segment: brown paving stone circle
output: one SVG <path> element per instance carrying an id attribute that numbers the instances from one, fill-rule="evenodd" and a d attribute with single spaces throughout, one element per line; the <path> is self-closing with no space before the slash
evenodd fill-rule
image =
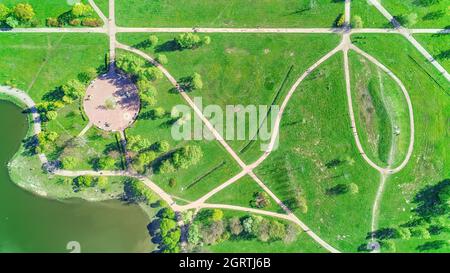
<path id="1" fill-rule="evenodd" d="M 121 73 L 111 72 L 99 77 L 90 84 L 86 91 L 83 104 L 84 110 L 90 121 L 94 125 L 103 130 L 117 132 L 122 131 L 128 127 L 134 122 L 138 115 L 140 107 L 140 100 L 137 88 L 130 78 Z"/>

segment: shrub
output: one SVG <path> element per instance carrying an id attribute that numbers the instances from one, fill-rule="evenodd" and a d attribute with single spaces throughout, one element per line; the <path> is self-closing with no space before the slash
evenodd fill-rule
<path id="1" fill-rule="evenodd" d="M 14 28 L 18 26 L 19 24 L 19 22 L 14 18 L 16 17 L 10 16 L 6 19 L 5 23 L 7 23 L 5 24 L 12 28 Z"/>
<path id="2" fill-rule="evenodd" d="M 100 176 L 99 178 L 98 176 L 97 183 L 97 187 L 101 188 L 102 189 L 106 189 L 108 187 L 109 183 L 109 182 L 108 178 L 104 176 Z"/>
<path id="3" fill-rule="evenodd" d="M 159 40 L 157 36 L 155 35 L 150 35 L 148 41 L 149 46 L 152 47 L 156 47 L 156 44 L 157 46 Z"/>
<path id="4" fill-rule="evenodd" d="M 212 213 L 211 217 L 214 222 L 221 221 L 223 218 L 223 211 L 219 209 L 214 209 L 212 212 Z"/>
<path id="5" fill-rule="evenodd" d="M 94 27 L 98 27 L 102 26 L 103 23 L 101 19 L 88 17 L 89 18 L 83 18 L 81 23 L 83 26 Z"/>
<path id="6" fill-rule="evenodd" d="M 175 187 L 176 185 L 176 180 L 174 178 L 170 178 L 169 181 L 169 183 L 168 183 L 171 188 Z"/>
<path id="7" fill-rule="evenodd" d="M 95 167 L 98 169 L 103 170 L 108 169 L 112 169 L 115 167 L 115 163 L 116 163 L 114 159 L 110 157 L 103 157 L 99 159 Z"/>
<path id="8" fill-rule="evenodd" d="M 345 22 L 345 15 L 343 14 L 339 14 L 335 21 L 335 25 L 336 27 L 340 27 L 344 26 Z"/>
<path id="9" fill-rule="evenodd" d="M 361 17 L 357 15 L 356 14 L 353 18 L 353 26 L 356 28 L 363 28 L 363 21 Z"/>
<path id="10" fill-rule="evenodd" d="M 79 26 L 81 24 L 81 20 L 76 18 L 77 19 L 73 19 L 69 21 L 69 25 L 74 26 Z"/>
<path id="11" fill-rule="evenodd" d="M 66 157 L 65 157 L 61 160 L 62 168 L 67 169 L 72 169 L 76 166 L 77 162 L 77 159 L 73 157 L 69 156 L 68 156 Z"/>
<path id="12" fill-rule="evenodd" d="M 93 176 L 79 176 L 74 179 L 74 181 L 75 185 L 81 188 L 86 187 L 90 187 L 94 186 L 94 181 L 92 177 Z"/>
<path id="13" fill-rule="evenodd" d="M 49 27 L 59 27 L 60 25 L 58 19 L 50 17 L 51 18 L 47 18 L 46 21 L 46 25 Z"/>
<path id="14" fill-rule="evenodd" d="M 166 55 L 162 54 L 158 54 L 156 58 L 156 59 L 160 64 L 164 64 L 163 65 L 168 63 L 168 59 Z"/>

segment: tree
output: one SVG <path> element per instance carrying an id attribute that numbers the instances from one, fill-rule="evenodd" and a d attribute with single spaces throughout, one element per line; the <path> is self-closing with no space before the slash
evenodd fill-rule
<path id="1" fill-rule="evenodd" d="M 159 119 L 163 118 L 166 113 L 166 112 L 163 107 L 158 107 L 154 109 L 153 109 L 152 113 L 154 118 Z"/>
<path id="2" fill-rule="evenodd" d="M 155 148 L 157 152 L 164 153 L 168 152 L 170 148 L 170 145 L 168 141 L 164 140 L 160 141 L 159 141 L 155 143 Z"/>
<path id="3" fill-rule="evenodd" d="M 398 228 L 398 231 L 401 239 L 408 240 L 411 238 L 411 233 L 409 229 L 408 228 L 404 228 L 400 227 L 402 228 Z"/>
<path id="4" fill-rule="evenodd" d="M 221 221 L 223 218 L 223 211 L 219 209 L 215 209 L 212 211 L 212 215 L 211 217 L 214 222 Z"/>
<path id="5" fill-rule="evenodd" d="M 180 240 L 181 236 L 181 232 L 179 228 L 169 232 L 165 237 L 164 235 L 162 239 L 162 243 L 164 246 L 164 251 L 167 252 L 172 253 L 179 252 L 179 249 L 178 244 Z"/>
<path id="6" fill-rule="evenodd" d="M 396 247 L 394 242 L 390 240 L 386 240 L 388 241 L 382 241 L 381 244 L 382 249 L 383 249 L 387 252 L 394 252 L 396 251 Z"/>
<path id="7" fill-rule="evenodd" d="M 151 96 L 156 96 L 157 92 L 156 88 L 153 85 L 149 80 L 145 79 L 139 79 L 137 82 L 137 86 L 140 93 L 144 93 Z"/>
<path id="8" fill-rule="evenodd" d="M 239 218 L 235 216 L 236 217 L 232 217 L 229 221 L 229 227 L 230 231 L 232 234 L 237 236 L 241 234 L 243 230 L 243 227 Z"/>
<path id="9" fill-rule="evenodd" d="M 108 178 L 104 176 L 100 176 L 99 178 L 98 176 L 97 182 L 97 186 L 102 189 L 106 189 L 108 187 L 109 183 Z"/>
<path id="10" fill-rule="evenodd" d="M 429 231 L 424 227 L 416 227 L 411 229 L 411 234 L 414 238 L 415 237 L 422 239 L 430 239 L 431 237 Z"/>
<path id="11" fill-rule="evenodd" d="M 92 177 L 93 176 L 79 176 L 75 178 L 75 184 L 79 187 L 92 187 L 94 183 L 93 183 L 94 181 Z"/>
<path id="12" fill-rule="evenodd" d="M 211 245 L 217 243 L 222 237 L 225 231 L 225 226 L 223 222 L 224 221 L 217 221 L 212 223 L 211 224 L 211 225 L 205 227 L 202 231 L 202 236 L 203 240 L 206 244 Z"/>
<path id="13" fill-rule="evenodd" d="M 11 12 L 9 8 L 5 5 L 0 3 L 0 21 L 5 21 L 10 13 Z"/>
<path id="14" fill-rule="evenodd" d="M 174 178 L 170 178 L 168 183 L 171 188 L 175 187 L 176 185 L 176 180 Z"/>
<path id="15" fill-rule="evenodd" d="M 201 45 L 201 40 L 199 36 L 195 34 L 191 33 L 182 33 L 184 34 L 179 34 L 175 39 L 175 41 L 180 48 L 183 49 L 190 49 L 195 48 Z"/>
<path id="16" fill-rule="evenodd" d="M 156 59 L 160 64 L 164 64 L 163 65 L 168 63 L 168 59 L 166 55 L 162 54 L 158 54 L 156 58 Z"/>
<path id="17" fill-rule="evenodd" d="M 265 242 L 269 241 L 270 237 L 270 231 L 271 225 L 270 221 L 264 218 L 263 218 L 259 221 L 255 221 L 254 223 L 254 227 L 252 227 L 256 230 L 254 232 L 257 236 L 259 240 Z"/>
<path id="18" fill-rule="evenodd" d="M 167 159 L 163 161 L 159 167 L 158 171 L 162 174 L 174 173 L 176 170 L 176 169 L 173 165 L 170 160 Z"/>
<path id="19" fill-rule="evenodd" d="M 74 80 L 69 80 L 66 84 L 61 87 L 63 94 L 73 100 L 81 98 L 83 96 L 84 96 L 85 91 L 85 87 L 80 81 L 76 80 L 72 79 Z"/>
<path id="20" fill-rule="evenodd" d="M 18 26 L 19 24 L 19 22 L 14 18 L 16 17 L 10 16 L 6 19 L 5 23 L 7 23 L 5 24 L 12 28 L 14 28 Z"/>
<path id="21" fill-rule="evenodd" d="M 109 169 L 113 169 L 115 167 L 115 163 L 116 163 L 114 159 L 110 157 L 101 157 L 103 158 L 99 158 L 97 164 L 96 164 L 97 166 L 96 167 L 101 170 Z"/>
<path id="22" fill-rule="evenodd" d="M 406 25 L 409 27 L 411 27 L 416 24 L 418 19 L 418 15 L 416 13 L 412 13 L 407 16 L 407 21 Z"/>
<path id="23" fill-rule="evenodd" d="M 189 166 L 194 165 L 199 162 L 203 155 L 202 151 L 200 147 L 195 145 L 188 145 L 178 150 L 174 153 L 172 158 L 173 164 L 176 168 L 178 168 L 187 169 Z"/>
<path id="24" fill-rule="evenodd" d="M 135 152 L 138 152 L 149 147 L 150 145 L 149 141 L 146 139 L 145 139 L 140 135 L 136 135 L 128 137 L 127 146 L 128 150 Z"/>
<path id="25" fill-rule="evenodd" d="M 175 220 L 167 218 L 163 218 L 160 223 L 160 232 L 162 237 L 166 236 L 170 231 L 176 228 L 176 224 L 177 225 Z"/>
<path id="26" fill-rule="evenodd" d="M 58 114 L 56 111 L 50 111 L 46 112 L 45 116 L 47 120 L 52 121 L 50 120 L 55 120 L 57 118 Z"/>
<path id="27" fill-rule="evenodd" d="M 201 239 L 200 230 L 198 225 L 197 224 L 193 224 L 189 226 L 188 234 L 187 239 L 190 244 L 195 245 L 199 244 L 199 243 Z"/>
<path id="28" fill-rule="evenodd" d="M 143 107 L 152 106 L 156 105 L 157 101 L 155 98 L 147 93 L 141 93 L 140 96 L 140 100 Z"/>
<path id="29" fill-rule="evenodd" d="M 211 43 L 211 38 L 209 36 L 205 36 L 203 39 L 203 44 L 208 45 Z"/>
<path id="30" fill-rule="evenodd" d="M 148 39 L 148 43 L 150 47 L 154 47 L 153 48 L 157 46 L 159 40 L 157 36 L 155 35 L 150 35 Z"/>
<path id="31" fill-rule="evenodd" d="M 160 212 L 160 217 L 163 218 L 175 219 L 176 216 L 174 211 L 171 209 L 167 207 L 165 208 L 163 208 Z"/>
<path id="32" fill-rule="evenodd" d="M 253 228 L 254 218 L 250 216 L 250 217 L 245 218 L 242 223 L 243 229 L 247 234 L 252 235 L 253 233 Z"/>
<path id="33" fill-rule="evenodd" d="M 157 154 L 153 151 L 149 151 L 141 153 L 137 156 L 137 158 L 133 161 L 133 165 L 136 170 L 141 173 L 144 173 L 148 165 L 157 158 Z"/>
<path id="34" fill-rule="evenodd" d="M 277 221 L 273 221 L 275 220 L 271 221 L 269 228 L 269 235 L 270 239 L 275 240 L 280 240 L 286 237 L 286 229 L 285 225 Z"/>
<path id="35" fill-rule="evenodd" d="M 73 16 L 78 17 L 87 16 L 91 15 L 93 11 L 92 7 L 88 4 L 79 3 L 75 3 L 75 5 L 73 5 L 71 12 Z"/>
<path id="36" fill-rule="evenodd" d="M 286 243 L 290 243 L 294 242 L 297 238 L 299 231 L 298 227 L 294 224 L 293 223 L 289 223 L 286 228 L 286 231 L 285 236 L 283 239 L 284 242 Z"/>
<path id="37" fill-rule="evenodd" d="M 30 4 L 26 3 L 18 3 L 14 8 L 13 12 L 16 18 L 21 21 L 30 21 L 35 15 L 33 8 Z"/>
<path id="38" fill-rule="evenodd" d="M 253 204 L 255 207 L 260 208 L 264 208 L 270 205 L 270 199 L 269 195 L 265 192 L 263 191 L 259 191 L 261 192 L 255 192 L 253 196 L 254 197 Z"/>
<path id="39" fill-rule="evenodd" d="M 78 160 L 75 158 L 71 156 L 66 156 L 61 160 L 62 168 L 65 169 L 73 169 L 76 165 Z"/>
<path id="40" fill-rule="evenodd" d="M 157 67 L 147 67 L 149 68 L 142 69 L 136 74 L 138 74 L 140 79 L 146 79 L 152 81 L 159 80 L 157 79 L 162 79 L 164 75 L 163 74 Z"/>
<path id="41" fill-rule="evenodd" d="M 46 134 L 46 139 L 51 142 L 57 141 L 56 140 L 59 136 L 57 132 L 52 131 L 48 131 Z"/>
<path id="42" fill-rule="evenodd" d="M 363 21 L 361 17 L 357 15 L 356 14 L 353 18 L 353 26 L 356 28 L 363 28 Z"/>
<path id="43" fill-rule="evenodd" d="M 202 79 L 200 74 L 196 73 L 194 73 L 190 80 L 189 86 L 191 90 L 203 89 L 203 84 Z"/>
<path id="44" fill-rule="evenodd" d="M 350 183 L 349 186 L 349 192 L 354 195 L 355 193 L 356 195 L 359 191 L 359 188 L 357 184 L 353 183 Z"/>

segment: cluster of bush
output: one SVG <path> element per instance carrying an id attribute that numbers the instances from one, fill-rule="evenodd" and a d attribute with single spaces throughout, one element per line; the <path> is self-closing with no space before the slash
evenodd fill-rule
<path id="1" fill-rule="evenodd" d="M 176 218 L 174 211 L 168 208 L 164 208 L 158 213 L 159 219 L 159 234 L 155 234 L 161 238 L 159 246 L 159 251 L 165 253 L 176 253 L 180 252 L 180 248 L 181 230 L 177 223 Z"/>
<path id="2" fill-rule="evenodd" d="M 91 27 L 98 27 L 103 25 L 103 21 L 99 18 L 93 17 L 94 12 L 92 8 L 89 4 L 77 3 L 73 5 L 71 10 L 62 14 L 57 18 L 51 17 L 46 19 L 46 25 L 50 27 L 60 27 L 66 25 L 77 26 L 81 25 Z"/>
<path id="3" fill-rule="evenodd" d="M 104 191 L 108 188 L 109 184 L 109 182 L 108 178 L 103 176 L 95 177 L 87 175 L 83 175 L 85 176 L 79 176 L 75 178 L 72 181 L 72 185 L 75 192 L 80 191 L 87 188 L 91 188 L 96 187 Z"/>
<path id="4" fill-rule="evenodd" d="M 136 84 L 138 88 L 140 97 L 141 103 L 143 107 L 152 107 L 156 105 L 157 101 L 156 97 L 157 95 L 157 90 L 152 83 L 157 80 L 163 78 L 163 74 L 157 67 L 150 65 L 142 59 L 134 55 L 126 53 L 128 54 L 119 55 L 116 59 L 116 66 L 123 71 L 128 74 L 132 76 L 132 79 Z M 157 110 L 155 109 L 154 113 L 156 114 L 155 117 L 161 118 L 163 113 L 160 108 Z"/>
<path id="5" fill-rule="evenodd" d="M 201 39 L 197 34 L 189 33 L 182 33 L 184 34 L 179 34 L 174 40 L 178 47 L 178 48 L 183 49 L 194 49 L 200 47 L 204 45 L 208 45 L 211 43 L 211 39 L 209 36 L 205 36 Z"/>
<path id="6" fill-rule="evenodd" d="M 38 20 L 35 17 L 35 13 L 33 8 L 30 4 L 26 3 L 19 3 L 14 6 L 10 8 L 5 5 L 0 3 L 0 27 L 5 27 L 14 28 L 20 25 L 27 26 L 31 26 L 33 27 L 39 24 Z"/>
<path id="7" fill-rule="evenodd" d="M 189 248 L 194 251 L 199 249 L 205 245 L 214 245 L 230 239 L 235 240 L 251 240 L 256 239 L 263 242 L 270 242 L 282 240 L 286 243 L 290 243 L 296 240 L 299 230 L 295 224 L 291 223 L 286 224 L 276 220 L 272 220 L 259 216 L 254 215 L 242 217 L 224 217 L 223 211 L 218 208 L 213 210 L 201 211 L 191 225 L 189 226 L 188 237 Z"/>
<path id="8" fill-rule="evenodd" d="M 164 159 L 158 167 L 158 172 L 162 174 L 174 173 L 179 169 L 186 169 L 193 165 L 197 164 L 201 159 L 203 157 L 203 153 L 200 147 L 196 145 L 188 145 L 178 149 L 174 152 L 170 154 L 167 158 Z"/>
<path id="9" fill-rule="evenodd" d="M 139 135 L 138 135 L 128 137 L 127 146 L 128 150 L 133 153 L 133 158 L 132 163 L 133 169 L 142 174 L 146 172 L 150 166 L 152 162 L 169 151 L 170 149 L 170 144 L 164 140 L 156 142 L 152 144 L 146 139 Z"/>

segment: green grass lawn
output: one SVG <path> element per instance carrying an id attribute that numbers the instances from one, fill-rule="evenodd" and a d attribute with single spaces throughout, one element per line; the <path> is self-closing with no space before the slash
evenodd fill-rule
<path id="1" fill-rule="evenodd" d="M 94 0 L 95 3 L 107 18 L 108 18 L 109 14 L 109 0 Z M 117 14 L 116 15 L 117 17 Z"/>
<path id="2" fill-rule="evenodd" d="M 362 28 L 391 28 L 392 26 L 388 20 L 372 5 L 366 0 L 351 0 L 351 11 L 352 21 L 357 16 L 361 17 L 363 24 Z"/>
<path id="3" fill-rule="evenodd" d="M 64 84 L 71 79 L 77 79 L 78 74 L 90 68 L 97 68 L 104 65 L 105 54 L 108 52 L 108 40 L 106 35 L 100 34 L 22 34 L 0 33 L 0 81 L 3 85 L 6 81 L 12 81 L 18 88 L 27 92 L 36 102 L 40 102 L 44 94 Z"/>
<path id="4" fill-rule="evenodd" d="M 204 107 L 211 104 L 219 105 L 223 110 L 228 105 L 279 105 L 287 92 L 295 81 L 305 70 L 338 44 L 340 38 L 336 35 L 275 35 L 267 34 L 263 35 L 247 34 L 211 34 L 212 44 L 193 50 L 168 50 L 176 34 L 162 34 L 157 34 L 160 46 L 154 49 L 148 48 L 141 48 L 152 56 L 159 54 L 165 54 L 169 61 L 165 66 L 174 77 L 178 79 L 191 75 L 196 72 L 201 74 L 204 85 L 203 90 L 197 90 L 189 94 L 192 98 L 201 96 Z M 261 153 L 260 142 L 248 143 L 252 136 L 247 133 L 245 140 L 228 140 L 231 147 L 247 162 L 253 162 Z M 120 33 L 117 39 L 126 44 L 137 46 L 149 36 L 148 34 L 130 34 Z"/>
<path id="5" fill-rule="evenodd" d="M 279 147 L 256 169 L 256 173 L 282 201 L 288 204 L 293 195 L 292 187 L 300 186 L 309 210 L 305 213 L 295 210 L 295 214 L 323 239 L 340 251 L 354 252 L 366 235 L 367 231 L 370 227 L 371 209 L 379 179 L 379 175 L 362 158 L 357 150 L 350 126 L 345 88 L 342 53 L 338 53 L 323 64 L 301 83 L 288 105 L 281 122 Z M 329 193 L 336 185 L 354 183 L 359 187 L 359 193 L 355 194 L 348 193 L 340 195 Z"/>
<path id="6" fill-rule="evenodd" d="M 405 0 L 401 1 L 395 0 L 383 0 L 382 5 L 394 16 L 403 16 L 408 17 L 409 15 L 411 19 L 408 27 L 413 28 L 444 28 L 449 26 L 450 22 L 450 11 L 448 8 L 449 4 L 448 1 L 439 1 L 438 3 L 427 6 L 421 5 L 421 1 L 411 0 Z"/>
<path id="7" fill-rule="evenodd" d="M 334 21 L 339 14 L 344 12 L 344 6 L 343 1 L 315 0 L 263 0 L 259 1 L 247 0 L 162 0 L 158 1 L 142 0 L 116 0 L 117 25 L 121 26 L 134 27 L 217 27 L 331 27 Z"/>
<path id="8" fill-rule="evenodd" d="M 284 213 L 281 207 L 270 197 L 270 205 L 264 208 L 259 208 L 252 206 L 252 201 L 255 201 L 254 193 L 262 192 L 263 190 L 250 176 L 246 175 L 231 185 L 219 192 L 214 195 L 206 201 L 207 203 L 222 204 L 227 204 L 266 210 L 272 211 L 280 213 Z"/>
<path id="9" fill-rule="evenodd" d="M 448 71 L 450 71 L 450 34 L 416 34 L 414 36 L 429 53 Z"/>
<path id="10" fill-rule="evenodd" d="M 416 205 L 411 202 L 414 196 L 427 185 L 434 185 L 448 178 L 450 171 L 450 157 L 448 151 L 448 137 L 449 133 L 448 120 L 450 113 L 450 103 L 448 99 L 448 92 L 450 85 L 424 57 L 403 37 L 395 35 L 356 35 L 353 39 L 359 47 L 375 57 L 393 71 L 405 85 L 410 95 L 413 104 L 415 123 L 415 138 L 414 151 L 410 161 L 404 170 L 388 178 L 380 209 L 379 228 L 390 227 L 407 222 L 413 214 L 412 210 Z M 412 240 L 396 241 L 397 252 L 414 252 L 419 245 L 435 239 L 434 235 L 431 240 Z"/>
<path id="11" fill-rule="evenodd" d="M 1 4 L 2 3 L 11 8 L 15 5 L 19 3 L 29 3 L 33 8 L 36 15 L 35 17 L 37 20 L 37 27 L 42 27 L 46 26 L 46 19 L 50 17 L 56 18 L 62 14 L 71 10 L 72 6 L 67 2 L 71 2 L 67 0 L 2 0 Z M 98 18 L 97 14 L 94 11 L 92 17 Z M 86 4 L 89 2 L 86 0 L 80 1 Z"/>
<path id="12" fill-rule="evenodd" d="M 410 139 L 409 114 L 406 99 L 397 83 L 383 71 L 363 57 L 352 51 L 349 53 L 352 89 L 352 97 L 357 130 L 362 144 L 366 153 L 370 159 L 380 166 L 387 166 L 394 167 L 399 165 L 404 159 L 409 146 Z"/>

